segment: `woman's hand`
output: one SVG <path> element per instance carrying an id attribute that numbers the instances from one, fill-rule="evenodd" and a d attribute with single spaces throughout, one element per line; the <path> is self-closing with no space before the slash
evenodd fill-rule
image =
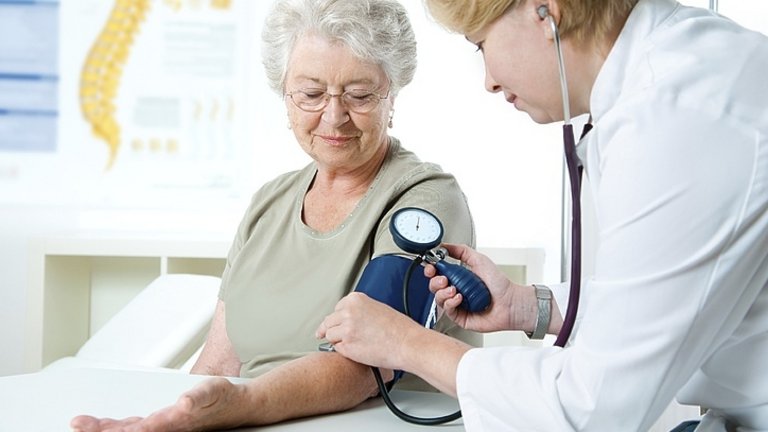
<path id="1" fill-rule="evenodd" d="M 489 308 L 482 312 L 471 313 L 459 307 L 463 300 L 463 296 L 457 291 L 456 287 L 449 285 L 447 278 L 437 274 L 436 268 L 432 265 L 425 265 L 424 275 L 430 278 L 429 289 L 434 293 L 437 304 L 448 316 L 461 327 L 471 330 L 485 332 L 514 329 L 514 318 L 512 310 L 515 287 L 509 280 L 488 257 L 465 245 L 443 244 L 450 256 L 455 258 L 468 265 L 472 271 L 485 283 L 491 294 L 491 302 Z"/>
<path id="2" fill-rule="evenodd" d="M 69 423 L 74 432 L 130 432 L 149 431 L 158 432 L 193 431 L 232 428 L 243 423 L 240 413 L 247 412 L 241 405 L 246 402 L 244 395 L 244 386 L 234 384 L 225 378 L 218 377 L 206 380 L 182 395 L 175 404 L 155 412 L 146 418 L 132 417 L 119 420 L 106 418 L 97 418 L 85 415 L 76 417 Z"/>

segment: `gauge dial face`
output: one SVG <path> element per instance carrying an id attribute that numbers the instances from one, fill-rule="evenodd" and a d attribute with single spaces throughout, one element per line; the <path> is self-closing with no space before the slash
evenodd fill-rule
<path id="1" fill-rule="evenodd" d="M 443 235 L 443 227 L 439 220 L 431 213 L 425 210 L 417 208 L 405 208 L 397 211 L 393 216 L 391 226 L 391 230 L 396 243 L 400 247 L 409 252 L 418 253 L 422 253 L 439 245 Z"/>

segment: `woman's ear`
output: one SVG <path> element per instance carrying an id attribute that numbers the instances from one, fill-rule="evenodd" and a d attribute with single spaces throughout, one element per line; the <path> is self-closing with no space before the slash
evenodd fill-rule
<path id="1" fill-rule="evenodd" d="M 555 0 L 549 0 L 545 1 L 537 0 L 533 0 L 536 15 L 541 22 L 541 28 L 545 36 L 549 40 L 554 40 L 555 34 L 554 36 L 553 27 L 549 20 L 554 20 L 555 25 L 559 25 L 560 19 L 560 15 L 559 6 Z"/>
<path id="2" fill-rule="evenodd" d="M 390 94 L 389 101 L 389 109 L 390 111 L 394 111 L 395 101 L 396 100 L 395 96 L 391 95 Z"/>

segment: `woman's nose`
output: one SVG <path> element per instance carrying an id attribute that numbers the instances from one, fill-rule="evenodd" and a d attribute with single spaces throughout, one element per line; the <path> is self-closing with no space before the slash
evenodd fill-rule
<path id="1" fill-rule="evenodd" d="M 496 93 L 502 90 L 501 86 L 498 84 L 491 74 L 486 63 L 485 65 L 485 87 L 487 91 L 492 93 Z"/>
<path id="2" fill-rule="evenodd" d="M 497 83 L 493 79 L 490 74 L 486 73 L 485 83 L 485 87 L 487 91 L 493 93 L 497 93 L 501 91 L 502 90 L 501 86 Z"/>
<path id="3" fill-rule="evenodd" d="M 322 120 L 333 127 L 337 127 L 347 122 L 350 118 L 348 110 L 339 95 L 329 95 L 329 100 L 327 106 L 323 109 Z"/>

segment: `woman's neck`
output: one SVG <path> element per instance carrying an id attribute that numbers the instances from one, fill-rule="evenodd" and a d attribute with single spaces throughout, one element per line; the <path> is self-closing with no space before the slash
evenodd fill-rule
<path id="1" fill-rule="evenodd" d="M 360 166 L 350 169 L 326 167 L 319 167 L 310 189 L 312 191 L 328 194 L 340 195 L 346 195 L 360 193 L 365 193 L 377 175 L 386 157 L 389 145 L 384 144 L 370 160 Z"/>
<path id="2" fill-rule="evenodd" d="M 318 168 L 316 175 L 304 199 L 302 213 L 303 220 L 306 225 L 320 232 L 327 232 L 336 229 L 349 215 L 368 191 L 376 177 L 386 157 L 389 145 L 382 145 L 381 149 L 369 162 L 358 168 L 350 171 Z"/>
<path id="3" fill-rule="evenodd" d="M 591 112 L 590 102 L 593 86 L 625 23 L 626 19 L 618 21 L 612 30 L 607 33 L 603 38 L 586 43 L 572 44 L 570 40 L 563 41 L 564 57 L 571 59 L 569 71 L 567 69 L 571 102 L 572 116 L 577 116 Z"/>

